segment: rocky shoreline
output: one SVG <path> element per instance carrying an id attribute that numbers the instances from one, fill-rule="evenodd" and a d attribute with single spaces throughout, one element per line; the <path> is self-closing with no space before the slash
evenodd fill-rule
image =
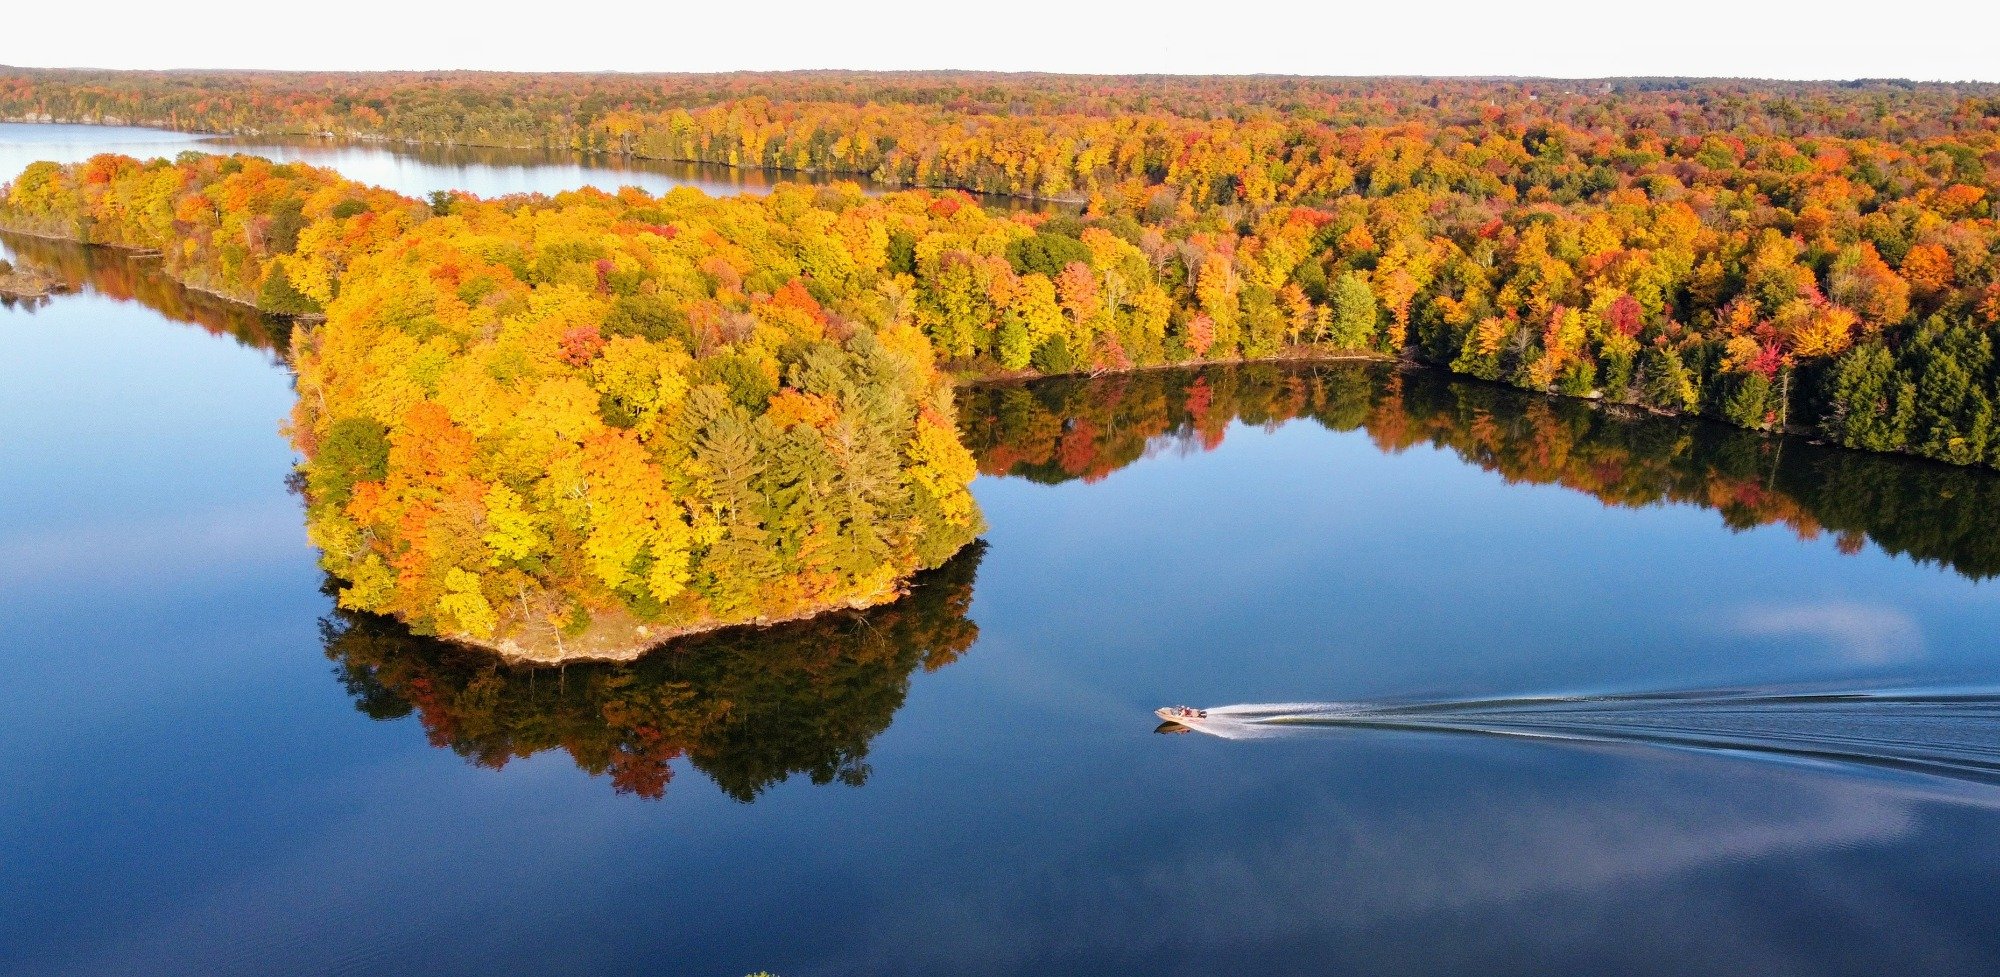
<path id="1" fill-rule="evenodd" d="M 65 293 L 75 290 L 68 282 L 32 268 L 17 266 L 5 260 L 0 260 L 0 297 L 18 300 L 42 299 L 55 294 Z"/>

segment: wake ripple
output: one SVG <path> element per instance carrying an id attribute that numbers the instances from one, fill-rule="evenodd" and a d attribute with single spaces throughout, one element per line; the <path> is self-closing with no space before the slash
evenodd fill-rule
<path id="1" fill-rule="evenodd" d="M 1409 702 L 1291 703 L 1229 705 L 1208 708 L 1207 719 L 1182 724 L 1198 731 L 1232 739 L 1250 739 L 1359 728 L 1439 732 L 1602 743 L 1627 743 L 1705 751 L 1733 751 L 1899 769 L 2000 785 L 2000 693 L 1787 693 L 1733 690 L 1562 697 L 1531 697 Z"/>

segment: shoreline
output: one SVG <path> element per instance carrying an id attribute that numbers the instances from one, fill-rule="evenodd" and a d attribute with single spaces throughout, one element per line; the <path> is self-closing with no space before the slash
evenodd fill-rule
<path id="1" fill-rule="evenodd" d="M 924 190 L 958 192 L 980 197 L 1019 201 L 1031 204 L 1082 207 L 1089 201 L 1078 197 L 1052 197 L 975 189 L 952 185 L 932 185 L 882 181 L 869 171 L 805 168 L 761 164 L 750 166 L 707 160 L 648 155 L 634 151 L 609 149 L 583 150 L 561 147 L 454 139 L 430 140 L 374 133 L 269 131 L 249 128 L 225 132 L 181 128 L 162 120 L 39 118 L 0 115 L 0 123 L 32 125 L 66 125 L 149 129 L 198 137 L 197 141 L 255 138 L 280 139 L 311 139 L 419 147 L 465 148 L 565 154 L 580 159 L 605 157 L 707 167 L 743 173 L 792 174 L 868 183 L 885 192 Z M 15 174 L 4 174 L 0 179 L 11 179 Z"/>
<path id="2" fill-rule="evenodd" d="M 1059 373 L 1045 373 L 1029 368 L 1010 370 L 957 363 L 940 363 L 940 368 L 951 378 L 954 389 L 987 384 L 1024 383 L 1063 377 L 1096 377 L 1155 371 L 1263 363 L 1380 362 L 1442 372 L 1455 379 L 1560 400 L 1574 400 L 1641 411 L 1656 417 L 1698 420 L 1759 434 L 1800 438 L 1809 442 L 1871 454 L 1890 455 L 1921 460 L 1956 468 L 1980 468 L 1978 464 L 1960 465 L 1908 451 L 1880 451 L 1843 445 L 1825 439 L 1811 426 L 1744 427 L 1704 413 L 1666 409 L 1634 401 L 1610 399 L 1600 391 L 1584 395 L 1566 394 L 1554 389 L 1533 389 L 1454 371 L 1445 365 L 1403 355 L 1364 350 L 1332 350 L 1321 352 L 1309 346 L 1295 346 L 1278 355 L 1191 360 L 1130 366 L 1120 369 L 1082 369 Z M 311 325 L 325 322 L 325 313 L 287 314 L 268 311 L 245 299 L 160 272 L 178 286 L 258 313 L 270 318 Z M 117 244 L 82 241 L 77 238 L 0 223 L 1 232 L 117 252 L 135 260 L 160 256 L 157 250 Z"/>
<path id="3" fill-rule="evenodd" d="M 455 635 L 436 635 L 436 640 L 490 654 L 510 666 L 536 668 L 581 663 L 630 664 L 655 653 L 670 651 L 683 639 L 733 630 L 758 630 L 890 605 L 907 598 L 911 589 L 907 581 L 899 581 L 889 592 L 874 599 L 858 598 L 792 614 L 712 625 L 653 630 L 647 625 L 636 624 L 629 615 L 605 615 L 603 624 L 594 619 L 591 627 L 571 641 L 588 642 L 594 633 L 630 627 L 649 629 L 621 644 L 605 640 L 605 645 L 587 650 L 568 651 L 564 643 L 557 643 L 554 655 L 538 654 L 509 637 L 490 642 Z M 632 639 L 647 642 L 643 644 L 630 644 Z M 977 545 L 977 538 L 966 546 Z"/>
<path id="4" fill-rule="evenodd" d="M 1058 377 L 1095 378 L 1148 372 L 1262 364 L 1300 364 L 1354 362 L 1390 364 L 1400 369 L 1438 370 L 1448 379 L 1476 381 L 1527 396 L 1586 401 L 1595 405 L 1662 417 L 1715 423 L 1765 436 L 1797 437 L 1812 443 L 1826 444 L 1813 429 L 1794 426 L 1787 429 L 1746 427 L 1697 412 L 1664 409 L 1641 403 L 1607 398 L 1601 392 L 1579 395 L 1529 388 L 1452 371 L 1445 365 L 1372 350 L 1339 350 L 1316 346 L 1293 346 L 1269 356 L 1221 358 L 1130 366 L 1116 369 L 1082 369 L 1050 374 L 1032 369 L 1007 370 L 970 363 L 940 364 L 956 389 L 990 385 L 1021 385 Z M 576 649 L 556 633 L 547 642 L 526 636 L 539 628 L 527 623 L 525 632 L 485 642 L 465 635 L 439 635 L 440 640 L 482 650 L 515 665 L 558 665 L 573 661 L 629 662 L 671 646 L 678 639 L 735 628 L 757 628 L 891 603 L 908 593 L 908 580 L 898 580 L 885 591 L 781 615 L 655 630 L 627 614 L 609 611 L 576 636 Z M 0 223 L 1 232 L 113 251 L 134 259 L 159 258 L 160 251 L 132 245 L 90 242 L 43 229 Z M 183 280 L 161 268 L 148 269 L 180 287 L 275 319 L 303 323 L 324 322 L 324 314 L 288 315 L 263 311 L 253 301 Z M 1873 454 L 1893 454 L 1949 465 L 1908 451 L 1871 451 L 1848 448 Z"/>
<path id="5" fill-rule="evenodd" d="M 1843 445 L 1825 438 L 1815 427 L 1794 425 L 1782 428 L 1744 427 L 1707 414 L 1661 408 L 1639 402 L 1607 398 L 1601 391 L 1586 395 L 1569 395 L 1553 389 L 1536 390 L 1454 371 L 1445 365 L 1415 358 L 1365 350 L 1314 351 L 1312 347 L 1293 347 L 1275 356 L 1222 358 L 1139 365 L 1118 369 L 1084 369 L 1052 374 L 1033 370 L 980 369 L 976 365 L 941 363 L 940 368 L 951 378 L 954 389 L 990 384 L 1028 384 L 1039 380 L 1069 377 L 1100 377 L 1143 372 L 1266 363 L 1363 362 L 1390 363 L 1409 368 L 1440 371 L 1450 378 L 1552 399 L 1581 401 L 1601 406 L 1640 411 L 1655 417 L 1701 421 L 1761 435 L 1797 438 L 1811 443 L 1869 454 L 1894 456 L 1956 468 L 1982 468 L 1977 464 L 1961 465 L 1905 450 L 1880 451 Z M 253 302 L 203 286 L 194 285 L 161 271 L 162 275 L 180 287 L 279 320 L 309 325 L 325 322 L 325 313 L 288 314 L 266 311 Z M 0 223 L 0 232 L 113 251 L 135 259 L 159 256 L 156 250 L 116 244 L 81 241 L 75 238 Z"/>
<path id="6" fill-rule="evenodd" d="M 324 313 L 288 314 L 264 310 L 252 301 L 205 286 L 195 284 L 167 273 L 162 269 L 157 273 L 180 288 L 249 310 L 268 318 L 307 324 L 325 322 Z M 162 257 L 158 250 L 126 245 L 84 241 L 76 238 L 34 230 L 30 230 L 0 222 L 0 233 L 13 234 L 88 248 L 99 248 L 116 253 L 130 260 L 144 260 Z M 65 293 L 80 293 L 81 289 L 63 289 Z"/>
<path id="7" fill-rule="evenodd" d="M 1157 371 L 1196 369 L 1209 366 L 1226 366 L 1326 362 L 1363 362 L 1404 363 L 1429 369 L 1432 365 L 1385 353 L 1361 350 L 1314 351 L 1311 347 L 1293 347 L 1290 351 L 1273 356 L 1222 358 L 1139 365 L 1116 369 L 1087 369 L 1056 373 L 1045 373 L 1029 368 L 1018 370 L 988 370 L 944 364 L 943 368 L 952 377 L 954 388 L 1004 384 L 1024 384 L 1047 379 L 1085 377 L 1092 379 Z"/>
<path id="8" fill-rule="evenodd" d="M 29 301 L 45 299 L 54 295 L 75 292 L 76 288 L 66 281 L 31 267 L 15 265 L 0 259 L 0 298 L 19 301 Z"/>

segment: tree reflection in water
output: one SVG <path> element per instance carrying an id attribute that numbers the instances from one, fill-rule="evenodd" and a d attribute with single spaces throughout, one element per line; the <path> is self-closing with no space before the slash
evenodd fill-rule
<path id="1" fill-rule="evenodd" d="M 1161 450 L 1206 451 L 1222 445 L 1230 422 L 1269 426 L 1307 418 L 1333 431 L 1361 431 L 1384 453 L 1398 453 L 1420 444 L 1440 448 L 1511 483 L 1552 484 L 1592 495 L 1608 506 L 1695 505 L 1716 511 L 1732 531 L 1780 523 L 1807 540 L 1832 533 L 1842 552 L 1857 553 L 1870 541 L 1886 552 L 1941 565 L 1975 580 L 2000 575 L 2000 533 L 1993 532 L 1993 513 L 2000 512 L 2000 474 L 1903 457 L 1853 451 L 1688 419 L 1668 418 L 1577 400 L 1558 400 L 1418 369 L 1337 362 L 1307 366 L 1266 364 L 984 385 L 961 391 L 960 429 L 983 474 L 1046 482 L 1094 481 Z"/>
<path id="2" fill-rule="evenodd" d="M 228 336 L 245 346 L 265 351 L 282 362 L 290 338 L 291 320 L 268 315 L 246 306 L 185 287 L 157 271 L 157 261 L 118 250 L 1 231 L 0 240 L 12 254 L 15 263 L 62 280 L 72 291 L 85 289 L 118 301 L 135 301 L 173 320 L 193 324 L 214 335 Z M 19 305 L 31 310 L 52 300 L 41 299 Z"/>
<path id="3" fill-rule="evenodd" d="M 912 672 L 946 666 L 971 646 L 979 629 L 966 615 L 984 544 L 974 543 L 944 566 L 916 577 L 907 596 L 891 605 L 758 629 L 738 628 L 681 640 L 628 664 L 572 664 L 560 669 L 504 666 L 489 653 L 417 636 L 392 619 L 340 611 L 322 621 L 326 652 L 361 712 L 380 720 L 417 714 L 433 745 L 450 748 L 479 766 L 494 767 L 553 748 L 567 751 L 583 771 L 609 778 L 617 792 L 662 798 L 673 775 L 673 761 L 683 758 L 742 803 L 798 773 L 817 784 L 865 782 L 870 741 L 886 728 L 905 699 Z"/>
<path id="4" fill-rule="evenodd" d="M 1269 427 L 1307 418 L 1333 431 L 1362 431 L 1384 453 L 1432 445 L 1511 482 L 1560 485 L 1614 506 L 1693 505 L 1717 511 L 1731 530 L 1783 524 L 1804 539 L 1832 534 L 1843 553 L 1870 545 L 1979 580 L 2000 574 L 2000 534 L 1992 531 L 1992 513 L 2000 510 L 2000 473 L 1835 448 L 1718 425 L 1536 395 L 1425 370 L 1374 364 L 1224 366 L 980 385 L 960 390 L 960 432 L 986 476 L 1092 482 L 1160 451 L 1206 451 L 1221 446 L 1232 422 Z M 817 783 L 864 781 L 868 744 L 893 720 L 915 668 L 940 668 L 972 646 L 978 627 L 966 617 L 982 547 L 977 543 L 943 567 L 919 578 L 908 597 L 889 606 L 763 629 L 737 629 L 677 642 L 634 663 L 537 670 L 500 665 L 490 654 L 417 636 L 391 620 L 339 611 L 322 622 L 327 652 L 361 712 L 382 720 L 418 713 L 432 742 L 488 767 L 558 747 L 622 792 L 662 798 L 680 757 L 742 802 L 799 772 Z M 291 324 L 182 287 L 125 252 L 0 233 L 16 262 L 121 301 L 132 301 L 283 359 Z"/>
<path id="5" fill-rule="evenodd" d="M 1678 503 L 1712 509 L 1734 531 L 1776 523 L 1808 539 L 1831 533 L 1845 553 L 1873 545 L 1980 580 L 2000 573 L 2000 535 L 1990 531 L 1991 512 L 2000 511 L 2000 478 L 1989 472 L 1833 448 L 1694 421 L 1659 418 L 1377 364 L 1322 364 L 1311 366 L 1254 365 L 978 386 L 961 391 L 961 432 L 986 475 L 1047 482 L 1094 481 L 1161 450 L 1209 451 L 1221 445 L 1232 421 L 1267 426 L 1307 418 L 1335 431 L 1361 431 L 1384 453 L 1434 445 L 1511 482 L 1560 485 L 1622 508 Z M 679 642 L 629 665 L 572 665 L 562 672 L 504 666 L 485 653 L 419 637 L 387 618 L 340 613 L 324 622 L 328 653 L 362 712 L 384 720 L 417 712 L 432 741 L 486 767 L 558 747 L 622 792 L 661 798 L 681 757 L 741 802 L 800 772 L 816 783 L 865 781 L 867 748 L 904 701 L 911 671 L 944 666 L 971 646 L 978 629 L 966 616 L 983 544 L 976 544 L 944 567 L 920 578 L 909 597 L 885 607 L 764 629 L 737 629 Z"/>

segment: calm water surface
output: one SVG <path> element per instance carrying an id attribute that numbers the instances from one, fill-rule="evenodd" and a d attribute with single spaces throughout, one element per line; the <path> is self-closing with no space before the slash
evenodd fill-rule
<path id="1" fill-rule="evenodd" d="M 766 192 L 778 182 L 833 182 L 831 177 L 805 173 L 752 170 L 601 155 L 582 157 L 564 153 L 472 147 L 438 147 L 293 138 L 218 137 L 139 127 L 56 124 L 0 123 L 0 183 L 11 179 L 29 163 L 41 160 L 76 162 L 100 153 L 120 153 L 138 158 L 173 157 L 184 151 L 251 154 L 285 162 L 300 161 L 337 170 L 350 178 L 420 198 L 436 190 L 463 189 L 483 197 L 522 192 L 554 193 L 589 185 L 611 190 L 634 185 L 655 194 L 689 185 L 717 195 Z"/>
<path id="2" fill-rule="evenodd" d="M 711 639 L 628 667 L 514 671 L 333 609 L 284 480 L 295 459 L 277 430 L 293 399 L 278 326 L 183 294 L 114 255 L 6 237 L 5 255 L 68 275 L 83 294 L 0 309 L 0 880 L 0 973 L 28 975 L 169 974 L 1221 974 L 1990 973 L 2000 968 L 2000 800 L 1990 711 L 1953 705 L 2000 686 L 1992 635 L 2000 618 L 2000 478 L 1590 409 L 1378 366 L 1168 372 L 967 391 L 961 407 L 991 533 L 900 604 L 863 615 Z M 1327 725 L 1256 739 L 1154 734 L 1156 705 L 1305 702 L 1424 709 L 1454 722 Z M 1469 701 L 1649 695 L 1643 717 L 1611 698 L 1559 740 L 1465 728 Z M 1873 701 L 1822 711 L 1817 693 L 1861 691 L 1919 703 L 1921 723 Z M 1965 764 L 1904 763 L 1942 743 Z M 1770 697 L 1808 704 L 1775 719 Z"/>
<path id="3" fill-rule="evenodd" d="M 431 146 L 291 137 L 219 137 L 140 127 L 52 124 L 0 123 L 0 183 L 10 180 L 28 164 L 40 160 L 76 162 L 100 153 L 118 153 L 138 158 L 173 157 L 184 151 L 251 154 L 286 162 L 298 161 L 337 170 L 347 177 L 419 198 L 439 190 L 465 190 L 484 197 L 526 192 L 555 193 L 591 185 L 609 191 L 633 185 L 656 195 L 686 185 L 713 195 L 762 194 L 781 182 L 822 184 L 845 181 L 856 182 L 872 193 L 888 189 L 860 175 L 750 169 L 594 154 L 465 146 Z M 1074 210 L 1072 204 L 977 195 L 986 206 L 1012 210 Z"/>

